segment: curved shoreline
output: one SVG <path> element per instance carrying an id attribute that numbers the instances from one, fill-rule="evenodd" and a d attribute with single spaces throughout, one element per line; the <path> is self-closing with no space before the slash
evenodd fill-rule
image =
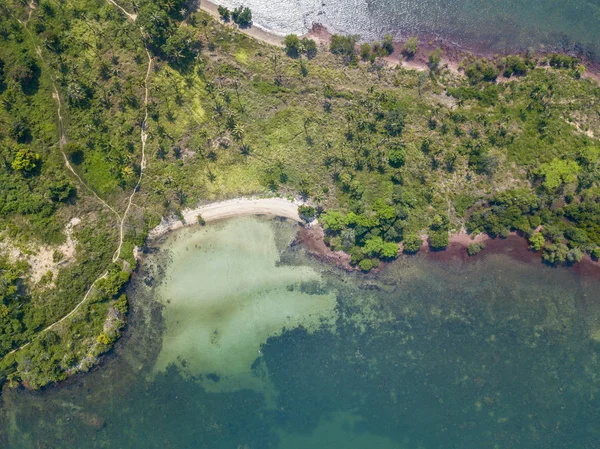
<path id="1" fill-rule="evenodd" d="M 148 235 L 148 241 L 157 240 L 171 232 L 192 225 L 198 225 L 198 217 L 202 217 L 204 224 L 239 217 L 257 215 L 265 215 L 275 217 L 281 217 L 292 220 L 300 224 L 304 223 L 298 213 L 298 206 L 307 204 L 297 199 L 291 200 L 286 198 L 276 197 L 242 197 L 208 203 L 182 212 L 182 218 L 162 219 L 161 223 L 150 231 Z M 323 229 L 316 219 L 307 226 L 303 226 L 298 233 L 297 242 L 304 246 L 310 254 L 323 261 L 334 265 L 347 271 L 360 271 L 357 267 L 350 264 L 350 255 L 342 251 L 334 251 L 325 242 Z M 486 253 L 507 251 L 510 256 L 511 249 L 504 248 L 500 250 L 498 239 L 493 239 L 486 234 L 470 235 L 463 228 L 457 232 L 449 233 L 449 244 L 444 250 L 436 251 L 430 249 L 427 234 L 421 234 L 422 244 L 419 252 L 433 255 L 434 258 L 441 260 L 445 259 L 450 260 L 458 255 L 462 258 L 467 258 L 466 250 L 471 243 L 493 243 Z M 510 238 L 520 241 L 519 246 L 528 248 L 527 240 L 512 231 Z M 539 254 L 533 252 L 527 258 L 521 254 L 518 258 L 522 260 L 527 259 L 539 258 Z M 398 256 L 404 255 L 402 243 L 398 243 Z M 585 261 L 588 265 L 599 265 L 586 256 Z M 139 259 L 138 247 L 133 255 Z"/>
<path id="2" fill-rule="evenodd" d="M 413 59 L 407 60 L 402 57 L 401 52 L 403 41 L 394 40 L 394 52 L 388 57 L 383 58 L 388 64 L 410 70 L 425 71 L 429 70 L 428 61 L 429 53 L 440 47 L 443 51 L 441 66 L 446 66 L 449 70 L 458 73 L 458 64 L 469 55 L 478 57 L 493 58 L 498 52 L 483 49 L 475 43 L 469 46 L 457 44 L 451 37 L 444 38 L 428 33 L 417 33 L 420 39 L 419 50 Z M 247 28 L 241 28 L 231 24 L 224 24 L 220 18 L 217 9 L 219 5 L 212 0 L 203 0 L 198 8 L 214 17 L 222 24 L 234 27 L 238 31 L 265 43 L 276 46 L 283 47 L 284 35 L 258 24 L 253 24 Z M 318 44 L 328 46 L 332 34 L 322 24 L 314 23 L 311 30 L 303 36 L 314 39 Z M 581 63 L 585 65 L 586 70 L 583 77 L 592 79 L 600 84 L 600 62 L 581 57 Z M 536 57 L 542 57 L 552 53 L 569 54 L 573 53 L 556 49 L 546 51 L 540 48 L 534 52 Z M 515 49 L 511 54 L 519 54 L 526 50 L 519 51 Z"/>
<path id="3" fill-rule="evenodd" d="M 298 213 L 298 206 L 305 204 L 296 200 L 292 201 L 284 198 L 276 197 L 269 198 L 251 197 L 241 197 L 233 199 L 213 202 L 191 209 L 187 209 L 182 212 L 183 219 L 169 220 L 163 219 L 161 223 L 149 232 L 148 239 L 155 239 L 160 237 L 171 231 L 182 228 L 186 226 L 198 223 L 198 217 L 201 216 L 206 223 L 219 220 L 243 216 L 256 215 L 266 215 L 277 216 L 287 218 L 301 223 L 302 221 Z"/>

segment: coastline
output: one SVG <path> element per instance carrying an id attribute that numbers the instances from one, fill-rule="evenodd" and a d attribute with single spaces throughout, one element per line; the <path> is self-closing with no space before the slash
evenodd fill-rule
<path id="1" fill-rule="evenodd" d="M 221 20 L 217 9 L 219 5 L 218 4 L 208 0 L 202 0 L 198 9 L 206 12 L 218 20 L 222 24 L 243 33 L 260 41 L 273 45 L 283 47 L 283 40 L 284 36 L 278 34 L 259 25 L 253 23 L 251 27 L 240 28 L 231 21 L 225 23 Z"/>
<path id="2" fill-rule="evenodd" d="M 168 220 L 162 219 L 161 223 L 149 232 L 148 237 L 151 240 L 156 239 L 163 236 L 169 232 L 194 224 L 198 224 L 198 217 L 201 216 L 206 223 L 231 218 L 253 215 L 268 215 L 281 217 L 293 220 L 297 222 L 303 222 L 298 214 L 298 206 L 305 204 L 297 200 L 291 201 L 284 198 L 274 197 L 270 198 L 250 197 L 241 197 L 233 199 L 213 202 L 190 209 L 185 209 L 182 213 L 183 219 Z"/>
<path id="3" fill-rule="evenodd" d="M 258 215 L 267 215 L 275 217 L 282 217 L 303 224 L 304 222 L 298 214 L 298 206 L 306 204 L 296 199 L 292 200 L 279 197 L 257 197 L 242 197 L 208 203 L 191 209 L 185 209 L 182 213 L 182 219 L 162 219 L 161 223 L 150 231 L 147 239 L 151 241 L 158 239 L 173 231 L 199 223 L 197 217 L 201 216 L 205 223 L 245 216 Z M 297 243 L 303 244 L 309 253 L 320 259 L 330 262 L 348 271 L 356 271 L 356 267 L 350 265 L 350 255 L 341 251 L 333 251 L 324 241 L 324 231 L 316 219 L 314 221 L 302 227 L 298 234 Z M 457 246 L 466 249 L 470 243 L 487 241 L 491 238 L 485 234 L 471 236 L 462 230 L 458 233 L 449 235 L 449 244 L 448 248 Z M 430 250 L 427 241 L 428 237 L 423 234 L 421 252 L 436 252 Z M 403 244 L 399 243 L 399 255 L 403 254 L 402 249 Z"/>
<path id="4" fill-rule="evenodd" d="M 394 52 L 384 59 L 390 66 L 399 66 L 407 70 L 428 71 L 428 55 L 437 48 L 441 48 L 443 52 L 440 65 L 455 73 L 459 73 L 459 63 L 468 56 L 492 59 L 499 56 L 498 52 L 494 52 L 472 43 L 468 46 L 459 44 L 450 36 L 443 38 L 430 33 L 417 33 L 419 38 L 419 49 L 413 58 L 406 60 L 401 53 L 404 41 L 394 40 Z M 241 28 L 231 22 L 224 24 L 260 41 L 274 46 L 283 47 L 283 35 L 256 23 L 246 28 Z M 324 25 L 317 23 L 313 23 L 311 31 L 301 36 L 313 39 L 321 46 L 328 46 L 332 35 Z M 590 60 L 586 58 L 580 58 L 586 69 L 582 77 L 591 79 L 600 84 L 600 62 Z M 203 0 L 198 8 L 214 17 L 223 24 L 217 11 L 218 4 L 209 0 Z M 534 57 L 543 57 L 553 53 L 568 54 L 573 52 L 552 49 L 548 50 L 538 50 L 534 52 Z M 523 53 L 527 49 L 515 50 L 511 52 L 505 52 L 505 54 L 516 54 Z M 509 79 L 499 75 L 499 80 Z"/>
<path id="5" fill-rule="evenodd" d="M 244 216 L 265 215 L 293 220 L 301 225 L 293 245 L 301 244 L 313 257 L 336 266 L 348 272 L 359 271 L 359 268 L 350 264 L 350 255 L 342 251 L 333 251 L 325 242 L 324 230 L 317 220 L 307 224 L 298 215 L 298 206 L 306 204 L 296 199 L 292 200 L 279 197 L 242 197 L 208 203 L 182 212 L 183 219 L 162 219 L 161 223 L 148 233 L 148 242 L 159 239 L 172 231 L 197 224 L 199 215 L 207 223 Z M 541 251 L 535 252 L 530 249 L 526 238 L 513 231 L 507 238 L 493 238 L 486 234 L 470 235 L 463 229 L 457 232 L 449 234 L 448 245 L 444 250 L 432 250 L 429 245 L 427 235 L 421 235 L 422 243 L 419 253 L 427 255 L 435 260 L 448 262 L 465 261 L 473 261 L 490 254 L 503 254 L 525 263 L 541 262 Z M 569 267 L 574 268 L 579 274 L 599 276 L 600 261 L 595 261 L 586 255 L 582 261 Z M 468 256 L 467 249 L 471 243 L 482 243 L 486 245 L 478 256 Z M 405 254 L 402 249 L 402 243 L 398 243 L 398 257 L 402 256 L 413 257 L 413 255 Z M 137 247 L 133 255 L 139 259 L 139 253 Z M 383 262 L 383 266 L 390 262 Z"/>

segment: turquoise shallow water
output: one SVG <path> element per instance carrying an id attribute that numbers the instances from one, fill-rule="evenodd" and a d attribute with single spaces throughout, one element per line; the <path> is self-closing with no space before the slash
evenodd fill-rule
<path id="1" fill-rule="evenodd" d="M 40 393 L 6 390 L 0 408 L 0 448 L 245 448 L 250 449 L 415 448 L 600 448 L 600 360 L 600 282 L 592 276 L 520 261 L 510 254 L 521 254 L 518 250 L 495 254 L 484 251 L 476 258 L 415 256 L 387 265 L 378 276 L 346 274 L 312 260 L 293 242 L 296 224 L 260 218 L 246 218 L 175 233 L 148 257 L 130 290 L 132 309 L 128 334 L 97 370 Z"/>

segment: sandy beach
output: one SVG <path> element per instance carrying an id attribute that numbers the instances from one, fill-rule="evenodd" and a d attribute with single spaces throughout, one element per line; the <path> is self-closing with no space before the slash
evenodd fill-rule
<path id="1" fill-rule="evenodd" d="M 279 46 L 283 46 L 283 37 L 254 24 L 250 27 L 246 28 L 240 28 L 231 21 L 227 25 L 247 35 L 272 45 Z M 219 5 L 206 0 L 201 0 L 200 9 L 208 13 L 212 16 L 220 20 L 220 16 L 217 9 Z"/>
<path id="2" fill-rule="evenodd" d="M 171 231 L 182 228 L 187 225 L 197 224 L 199 214 L 207 223 L 219 220 L 242 216 L 255 215 L 268 215 L 282 217 L 301 222 L 298 212 L 298 207 L 304 203 L 297 201 L 293 201 L 283 198 L 265 198 L 251 197 L 249 198 L 240 198 L 214 202 L 191 209 L 187 209 L 182 212 L 183 216 L 183 220 L 162 220 L 161 224 L 150 231 L 149 238 L 157 238 Z"/>
<path id="3" fill-rule="evenodd" d="M 298 206 L 305 204 L 301 201 L 275 197 L 268 198 L 252 197 L 242 197 L 234 199 L 213 202 L 190 209 L 186 209 L 182 212 L 183 220 L 177 219 L 165 219 L 149 233 L 149 239 L 157 239 L 172 231 L 188 226 L 198 224 L 198 216 L 202 217 L 206 223 L 238 217 L 254 215 L 264 215 L 276 217 L 284 217 L 302 224 L 302 220 L 298 214 Z M 305 246 L 309 253 L 322 260 L 331 263 L 348 271 L 352 271 L 358 269 L 350 264 L 350 256 L 342 251 L 334 251 L 325 244 L 323 229 L 316 220 L 299 231 L 297 242 Z M 472 243 L 489 243 L 492 239 L 486 234 L 470 235 L 462 228 L 460 232 L 449 234 L 449 244 L 446 251 L 430 251 L 427 234 L 421 235 L 422 242 L 421 251 L 434 254 L 443 253 L 448 257 L 454 257 L 458 252 L 466 257 L 466 248 Z M 527 248 L 527 241 L 512 231 L 511 238 L 518 240 Z M 399 243 L 399 255 L 403 252 L 402 243 Z M 499 241 L 504 239 L 495 239 Z"/>

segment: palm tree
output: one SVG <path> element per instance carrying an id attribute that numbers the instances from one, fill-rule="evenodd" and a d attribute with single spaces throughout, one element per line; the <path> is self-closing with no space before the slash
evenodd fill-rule
<path id="1" fill-rule="evenodd" d="M 164 2 L 164 6 L 166 10 L 170 12 L 173 9 L 175 5 L 173 0 L 167 0 Z"/>
<path id="2" fill-rule="evenodd" d="M 244 141 L 243 140 L 243 139 L 245 131 L 242 125 L 236 123 L 232 131 L 232 135 L 238 140 Z"/>

